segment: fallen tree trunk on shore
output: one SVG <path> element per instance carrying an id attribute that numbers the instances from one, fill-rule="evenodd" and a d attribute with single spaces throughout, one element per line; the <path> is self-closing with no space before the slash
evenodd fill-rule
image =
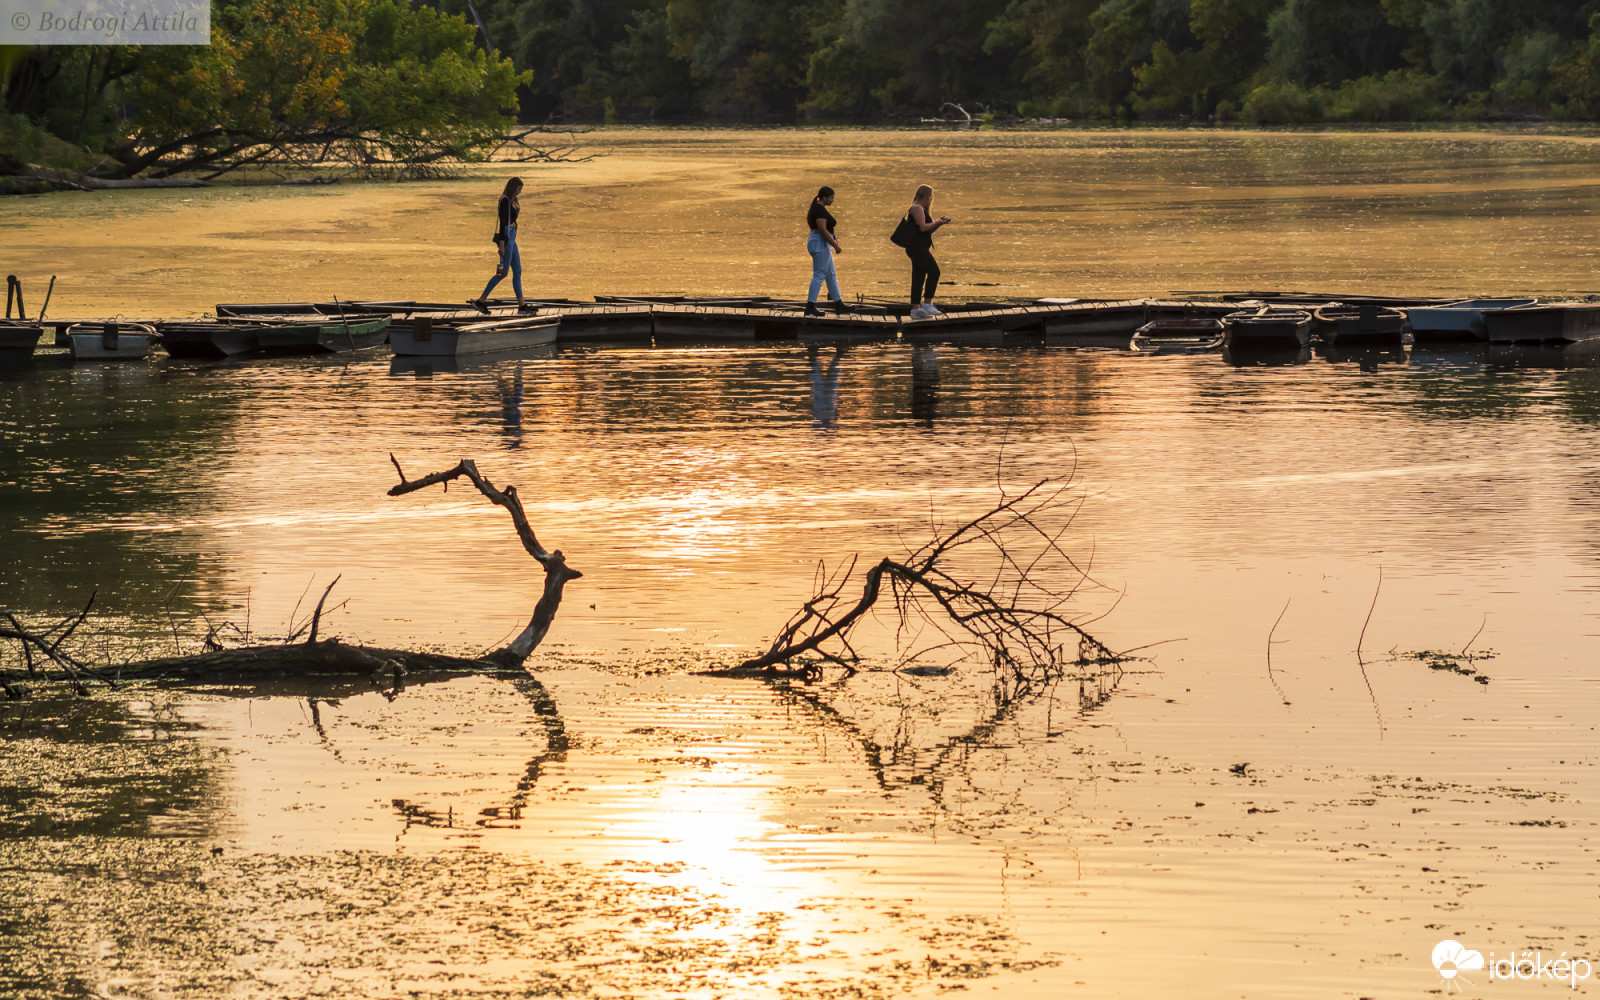
<path id="1" fill-rule="evenodd" d="M 160 177 L 105 178 L 82 172 L 66 173 L 31 164 L 25 174 L 0 179 L 5 182 L 0 191 L 7 193 L 37 193 L 60 190 L 76 190 L 80 191 L 157 188 L 192 188 L 210 186 L 205 182 L 196 178 Z"/>
<path id="2" fill-rule="evenodd" d="M 66 643 L 82 625 L 94 603 L 93 595 L 81 612 L 48 626 L 31 627 L 11 613 L 0 613 L 0 638 L 17 642 L 27 675 L 37 679 L 66 679 L 83 692 L 90 681 L 108 684 L 137 679 L 176 683 L 246 682 L 294 677 L 363 677 L 376 686 L 399 685 L 408 674 L 473 674 L 522 673 L 522 665 L 550 631 L 567 583 L 583 574 L 567 566 L 561 550 L 544 550 L 528 521 L 514 485 L 499 489 L 483 477 L 472 460 L 466 458 L 452 468 L 409 481 L 391 454 L 400 482 L 388 491 L 390 496 L 400 496 L 462 478 L 472 483 L 482 495 L 508 511 L 523 546 L 545 570 L 544 588 L 527 626 L 504 647 L 473 657 L 352 645 L 335 638 L 318 639 L 324 608 L 333 584 L 325 590 L 306 626 L 281 643 L 225 649 L 214 643 L 215 628 L 207 638 L 206 652 L 142 660 L 120 665 L 91 664 L 68 650 Z M 23 696 L 16 679 L 0 674 L 0 690 L 13 699 Z"/>

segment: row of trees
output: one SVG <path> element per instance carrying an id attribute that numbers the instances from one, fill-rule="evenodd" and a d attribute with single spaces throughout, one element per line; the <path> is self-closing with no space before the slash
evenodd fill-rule
<path id="1" fill-rule="evenodd" d="M 0 162 L 48 162 L 53 154 L 94 158 L 102 174 L 218 171 L 242 165 L 329 162 L 417 167 L 484 156 L 516 120 L 877 118 L 931 112 L 950 101 L 1020 117 L 1196 118 L 1263 122 L 1514 117 L 1600 118 L 1600 0 L 1084 0 L 475 0 L 345 0 L 214 0 L 210 47 L 0 47 Z"/>
<path id="2" fill-rule="evenodd" d="M 1600 116 L 1600 6 L 1596 0 L 1100 0 L 481 0 L 491 34 L 533 78 L 523 94 L 525 114 L 594 120 L 614 116 L 870 117 L 932 111 L 950 100 L 1030 117 L 1239 117 L 1266 122 L 1339 119 L 1414 119 L 1527 115 L 1588 118 Z"/>

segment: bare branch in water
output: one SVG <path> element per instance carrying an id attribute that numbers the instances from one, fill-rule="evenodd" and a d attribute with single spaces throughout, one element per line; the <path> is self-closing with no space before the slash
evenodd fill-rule
<path id="1" fill-rule="evenodd" d="M 808 656 L 852 670 L 857 659 L 849 640 L 856 625 L 887 594 L 899 623 L 898 635 L 930 627 L 940 638 L 910 657 L 941 651 L 987 662 L 998 676 L 1020 684 L 1063 675 L 1069 666 L 1115 663 L 1125 658 L 1086 630 L 1066 606 L 1089 577 L 1060 547 L 1080 500 L 1065 485 L 1044 480 L 1013 496 L 1001 488 L 999 503 L 979 516 L 947 530 L 931 521 L 933 538 L 901 559 L 883 558 L 865 571 L 860 598 L 849 604 L 841 594 L 855 576 L 856 557 L 832 572 L 819 566 L 814 594 L 779 630 L 767 652 L 715 673 L 722 676 L 815 676 L 819 664 L 801 659 Z M 1072 575 L 1070 584 L 1055 584 L 1050 576 L 1065 567 Z M 982 565 L 982 574 L 966 577 L 975 558 Z"/>
<path id="2" fill-rule="evenodd" d="M 292 614 L 287 638 L 277 643 L 224 648 L 218 638 L 224 626 L 208 625 L 201 652 L 134 661 L 115 668 L 116 678 L 170 681 L 247 681 L 268 678 L 319 676 L 363 676 L 378 684 L 398 686 L 406 675 L 418 672 L 521 674 L 521 665 L 550 629 L 566 583 L 583 575 L 566 565 L 562 552 L 545 550 L 540 544 L 524 512 L 515 487 L 498 489 L 481 476 L 472 460 L 414 481 L 408 480 L 391 455 L 401 482 L 388 491 L 395 497 L 465 477 L 487 498 L 508 510 L 524 548 L 542 565 L 545 575 L 543 593 L 527 626 L 507 645 L 485 655 L 466 658 L 433 653 L 349 645 L 334 637 L 320 638 L 323 616 L 343 605 L 326 605 L 338 576 L 325 589 L 306 623 L 296 624 Z M 111 678 L 96 671 L 64 645 L 85 621 L 94 602 L 93 596 L 80 613 L 44 627 L 25 624 L 13 613 L 0 611 L 0 640 L 17 641 L 30 676 L 45 675 L 40 666 L 52 664 L 82 692 L 85 677 L 111 684 Z M 15 699 L 23 694 L 10 677 L 0 675 L 0 692 Z"/>
<path id="3" fill-rule="evenodd" d="M 399 463 L 391 453 L 391 458 L 401 482 L 388 491 L 390 496 L 400 496 L 460 478 L 468 479 L 484 497 L 508 511 L 524 548 L 545 570 L 544 591 L 527 626 L 506 646 L 483 658 L 502 666 L 520 665 L 540 643 L 548 631 L 561 601 L 565 583 L 582 577 L 582 573 L 567 566 L 561 550 L 548 551 L 540 544 L 524 512 L 515 486 L 497 489 L 479 473 L 473 460 L 465 459 L 450 469 L 433 473 L 416 480 L 407 480 Z"/>
<path id="4" fill-rule="evenodd" d="M 1485 612 L 1481 621 L 1478 629 L 1463 647 L 1459 655 L 1463 657 L 1467 656 L 1468 651 L 1481 633 L 1486 625 L 1487 619 L 1487 612 Z"/>
<path id="5" fill-rule="evenodd" d="M 1381 588 L 1383 577 L 1382 567 L 1379 565 L 1377 583 L 1375 588 L 1374 595 L 1358 639 L 1357 654 L 1359 659 L 1363 649 L 1364 637 L 1376 604 Z"/>

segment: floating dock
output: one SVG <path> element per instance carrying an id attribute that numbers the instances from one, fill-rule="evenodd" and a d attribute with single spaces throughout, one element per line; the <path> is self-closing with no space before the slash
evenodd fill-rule
<path id="1" fill-rule="evenodd" d="M 765 298 L 691 298 L 680 296 L 597 296 L 593 303 L 562 299 L 527 299 L 521 313 L 560 317 L 559 342 L 652 340 L 669 341 L 842 340 L 853 341 L 889 340 L 994 342 L 1043 338 L 1055 343 L 1125 343 L 1138 328 L 1155 319 L 1216 318 L 1241 308 L 1237 302 L 1172 299 L 1095 300 L 1053 299 L 1012 303 L 978 302 L 941 304 L 942 313 L 928 318 L 911 318 L 909 302 L 860 302 L 839 313 L 828 308 L 819 316 L 804 313 L 805 302 Z M 219 303 L 218 317 L 282 316 L 388 312 L 400 326 L 415 319 L 477 315 L 487 318 L 518 315 L 517 305 L 510 299 L 493 299 L 475 313 L 455 303 L 350 299 L 333 302 Z"/>

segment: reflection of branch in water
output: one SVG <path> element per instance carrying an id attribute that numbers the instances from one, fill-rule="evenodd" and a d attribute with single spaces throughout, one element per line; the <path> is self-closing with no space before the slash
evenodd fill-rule
<path id="1" fill-rule="evenodd" d="M 545 735 L 545 749 L 530 759 L 506 804 L 482 808 L 474 822 L 479 827 L 515 827 L 545 767 L 550 763 L 564 761 L 570 746 L 570 740 L 558 708 L 547 689 L 531 676 L 515 673 L 491 675 L 507 681 L 529 701 Z M 418 825 L 451 827 L 455 826 L 452 806 L 443 813 L 423 807 L 404 799 L 393 799 L 392 804 L 407 826 Z"/>
<path id="2" fill-rule="evenodd" d="M 308 705 L 310 709 L 312 725 L 318 736 L 322 746 L 329 751 L 334 758 L 343 764 L 344 759 L 340 750 L 331 743 L 321 718 L 318 698 L 313 696 L 306 699 Z M 334 708 L 341 707 L 341 701 L 337 699 L 319 699 Z M 386 695 L 392 701 L 394 695 Z"/>
<path id="3" fill-rule="evenodd" d="M 448 807 L 444 813 L 417 805 L 407 799 L 392 799 L 392 805 L 405 821 L 405 828 L 408 829 L 412 826 L 423 826 L 435 828 L 455 828 L 453 807 Z"/>
<path id="4" fill-rule="evenodd" d="M 481 827 L 509 825 L 520 819 L 533 790 L 547 765 L 565 760 L 571 742 L 558 708 L 549 692 L 533 677 L 521 672 L 502 672 L 482 675 L 506 681 L 526 698 L 544 735 L 545 748 L 530 760 L 505 804 L 481 809 L 475 824 Z M 310 721 L 321 745 L 337 759 L 345 762 L 340 750 L 329 735 L 322 716 L 322 707 L 341 708 L 343 699 L 374 690 L 370 681 L 328 679 L 317 684 L 315 694 L 308 694 L 305 681 L 286 684 L 264 684 L 260 686 L 281 695 L 298 694 L 310 708 Z M 391 803 L 407 826 L 456 826 L 452 806 L 441 812 L 398 797 Z M 422 675 L 413 674 L 407 678 L 413 688 L 456 677 L 450 674 Z M 396 676 L 392 685 L 379 689 L 379 693 L 393 703 L 406 688 L 405 680 Z"/>
<path id="5" fill-rule="evenodd" d="M 1278 617 L 1269 631 L 1266 647 L 1266 660 L 1268 677 L 1278 694 L 1282 703 L 1287 706 L 1291 704 L 1281 686 L 1276 679 L 1272 664 L 1272 646 L 1278 641 L 1274 639 L 1276 629 L 1281 622 L 1292 599 L 1287 600 Z"/>
<path id="6" fill-rule="evenodd" d="M 1064 679 L 1078 681 L 1078 718 L 1086 717 L 1108 702 L 1127 673 L 1120 663 L 1099 664 L 1087 672 L 1060 678 L 1050 685 L 1012 683 L 1009 672 L 997 670 L 994 683 L 986 693 L 986 705 L 979 720 L 965 730 L 921 747 L 915 745 L 916 728 L 911 721 L 912 712 L 926 712 L 925 701 L 903 699 L 888 742 L 882 742 L 837 708 L 826 695 L 844 688 L 848 680 L 824 687 L 779 682 L 777 688 L 786 698 L 808 709 L 830 727 L 842 731 L 859 749 L 878 786 L 885 791 L 899 791 L 914 787 L 925 788 L 936 810 L 951 815 L 958 805 L 950 787 L 953 781 L 972 786 L 969 759 L 978 750 L 1000 748 L 995 736 L 1025 708 L 1044 699 L 1047 703 L 1047 735 L 1061 735 L 1048 724 L 1057 685 Z"/>
<path id="7" fill-rule="evenodd" d="M 570 745 L 570 740 L 556 704 L 547 690 L 532 676 L 510 676 L 509 681 L 532 703 L 537 718 L 542 724 L 546 738 L 546 749 L 529 761 L 523 777 L 519 779 L 509 802 L 504 806 L 490 807 L 480 810 L 477 825 L 487 827 L 507 825 L 519 820 L 533 789 L 547 764 L 564 761 Z"/>
<path id="8" fill-rule="evenodd" d="M 1383 567 L 1379 566 L 1377 583 L 1369 610 L 1359 635 L 1356 652 L 1359 670 L 1369 694 L 1378 725 L 1381 740 L 1386 731 L 1379 704 L 1367 673 L 1362 651 L 1365 633 L 1376 605 L 1383 579 Z"/>

